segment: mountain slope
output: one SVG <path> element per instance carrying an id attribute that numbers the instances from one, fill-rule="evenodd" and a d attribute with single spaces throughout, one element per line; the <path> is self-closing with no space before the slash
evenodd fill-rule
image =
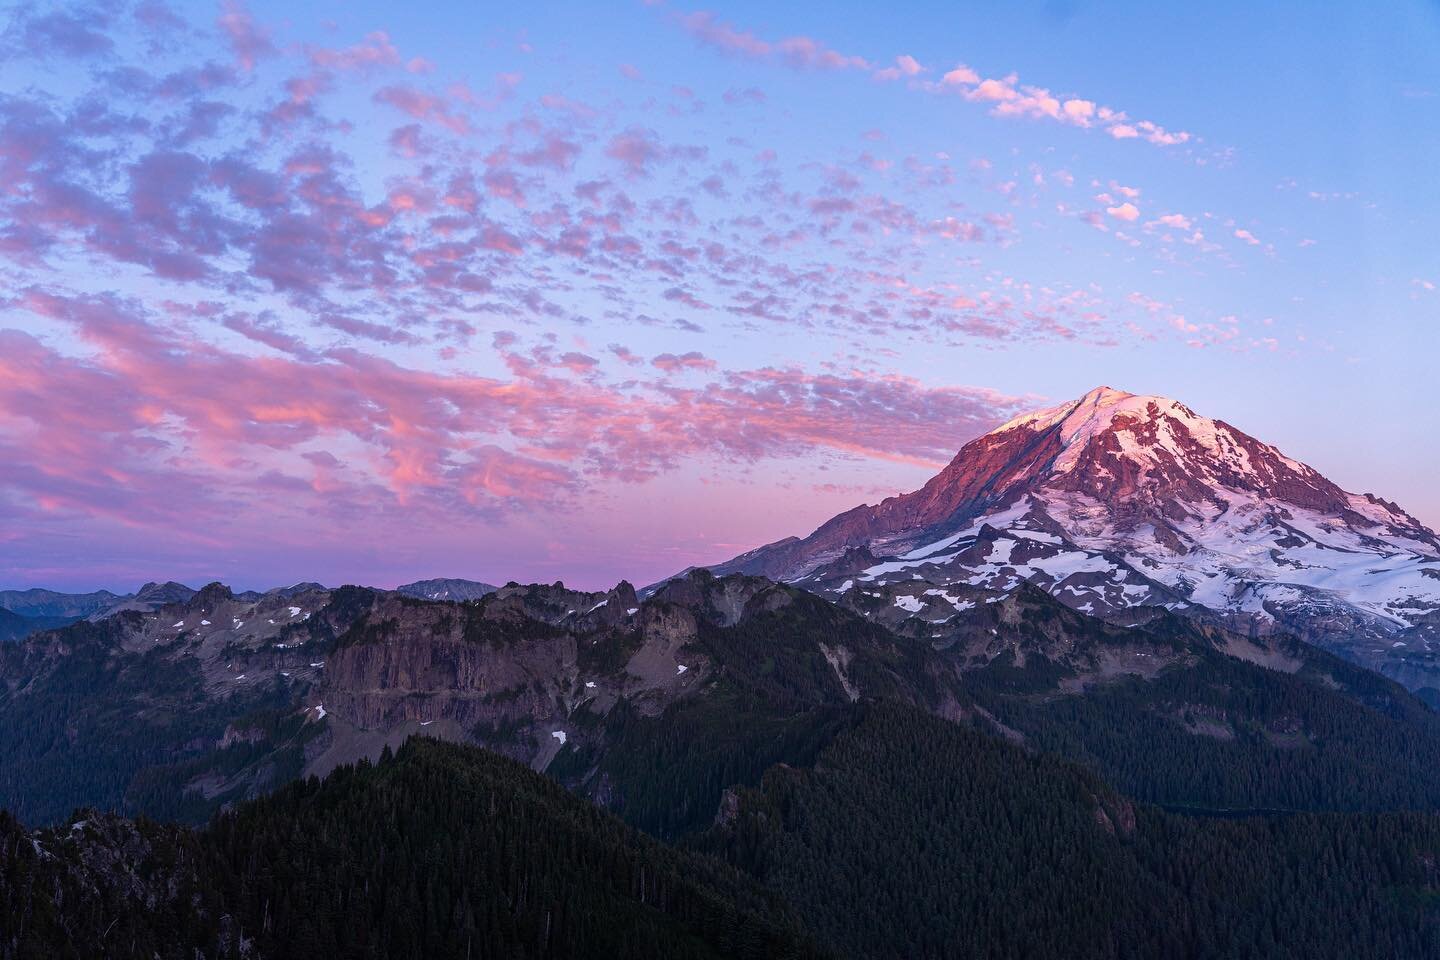
<path id="1" fill-rule="evenodd" d="M 1231 819 L 1171 815 L 1130 801 L 1087 772 L 890 702 L 856 704 L 857 716 L 807 764 L 772 767 L 757 788 L 734 790 L 714 828 L 688 843 L 742 866 L 787 899 L 831 948 L 853 957 L 1188 957 L 1345 958 L 1358 956 L 1427 957 L 1440 950 L 1440 870 L 1440 816 L 1433 814 L 1332 815 Z"/>
<path id="2" fill-rule="evenodd" d="M 1344 491 L 1314 470 L 1223 422 L 1204 418 L 1175 401 L 1101 387 L 1075 401 L 1015 419 L 964 446 L 948 466 L 918 491 L 840 514 L 803 539 L 791 538 L 754 550 L 712 568 L 718 573 L 745 572 L 796 582 L 832 598 L 872 585 L 922 579 L 934 587 L 969 586 L 1004 591 L 1029 580 L 1076 610 L 1126 623 L 1150 606 L 1182 610 L 1254 635 L 1283 630 L 1342 653 L 1418 688 L 1440 682 L 1440 537 L 1391 502 Z"/>
<path id="3" fill-rule="evenodd" d="M 248 957 L 260 960 L 325 957 L 737 957 L 817 957 L 777 899 L 724 864 L 660 845 L 512 761 L 482 751 L 416 739 L 379 764 L 340 768 L 323 782 L 311 779 L 239 808 L 198 833 L 84 813 L 74 824 L 29 835 L 5 814 L 0 820 L 0 955 L 21 956 Z"/>
<path id="4" fill-rule="evenodd" d="M 199 822 L 221 805 L 264 792 L 301 774 L 323 728 L 303 696 L 323 668 L 323 651 L 377 596 L 360 590 L 243 600 L 217 584 L 153 611 L 127 610 L 93 622 L 83 621 L 0 648 L 0 794 L 3 804 L 30 822 L 52 823 L 78 805 L 144 813 Z"/>
<path id="5" fill-rule="evenodd" d="M 15 641 L 29 635 L 35 629 L 33 621 L 25 617 L 0 607 L 0 642 Z"/>
<path id="6" fill-rule="evenodd" d="M 26 617 L 43 617 L 77 619 L 83 618 L 126 598 L 104 590 L 83 594 L 69 594 L 38 588 L 23 590 L 12 590 L 0 591 L 0 607 Z"/>
<path id="7" fill-rule="evenodd" d="M 1021 744 L 1081 762 L 1130 794 L 1149 801 L 1192 808 L 1322 810 L 1436 809 L 1440 802 L 1440 718 L 1400 685 L 1283 635 L 1252 640 L 1164 612 L 1144 625 L 1123 628 L 1071 611 L 1034 587 L 1025 586 L 954 615 L 943 640 L 895 634 L 855 615 L 826 617 L 818 597 L 696 640 L 686 662 L 710 659 L 705 686 L 650 718 L 619 710 L 592 716 L 577 710 L 571 724 L 584 730 L 545 769 L 648 831 L 672 838 L 709 820 L 727 785 L 752 785 L 772 763 L 808 764 L 824 739 L 846 723 L 843 708 L 852 698 L 883 697 Z"/>
<path id="8" fill-rule="evenodd" d="M 667 848 L 519 765 L 481 750 L 413 738 L 396 755 L 288 786 L 268 799 L 246 802 L 198 832 L 81 811 L 70 824 L 31 833 L 0 813 L 0 949 L 6 956 L 226 957 L 604 957 L 1040 957 L 1429 957 L 1440 947 L 1440 815 L 1364 814 L 1228 819 L 1172 815 L 1128 800 L 1087 771 L 889 701 L 861 701 L 838 708 L 844 720 L 822 735 L 810 760 L 771 764 L 754 787 L 729 790 L 712 825 Z"/>

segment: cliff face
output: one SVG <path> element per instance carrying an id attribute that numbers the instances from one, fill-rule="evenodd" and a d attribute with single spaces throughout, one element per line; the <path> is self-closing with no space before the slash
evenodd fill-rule
<path id="1" fill-rule="evenodd" d="M 564 746 L 597 747 L 603 719 L 622 698 L 639 714 L 652 716 L 699 687 L 710 674 L 708 656 L 686 647 L 697 638 L 700 621 L 725 622 L 739 619 L 738 600 L 722 587 L 711 588 L 712 599 L 683 586 L 672 596 L 641 603 L 625 583 L 606 593 L 571 592 L 559 585 L 508 585 L 472 604 L 421 603 L 398 597 L 383 600 L 337 639 L 324 665 L 323 677 L 307 694 L 312 716 L 326 719 L 329 740 L 323 751 L 309 757 L 309 771 L 320 772 L 358 752 L 368 754 L 415 731 L 480 744 L 543 769 Z"/>
<path id="2" fill-rule="evenodd" d="M 363 729 L 390 727 L 407 721 L 428 722 L 444 719 L 468 729 L 479 723 L 496 724 L 542 720 L 571 695 L 579 675 L 575 638 L 564 630 L 536 625 L 518 628 L 474 610 L 443 605 L 384 604 L 340 640 L 326 663 L 324 678 L 315 691 L 328 713 Z"/>

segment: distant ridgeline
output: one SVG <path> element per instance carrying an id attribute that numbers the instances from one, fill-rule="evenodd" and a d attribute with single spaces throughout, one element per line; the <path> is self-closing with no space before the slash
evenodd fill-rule
<path id="1" fill-rule="evenodd" d="M 1037 587 L 956 592 L 943 640 L 763 577 L 695 572 L 640 597 L 627 583 L 601 594 L 514 583 L 459 602 L 349 586 L 237 595 L 217 584 L 149 609 L 129 609 L 0 646 L 0 802 L 19 817 L 0 826 L 0 956 L 246 956 L 1423 957 L 1440 955 L 1440 718 L 1399 685 L 1282 634 L 1253 638 L 1162 608 L 1119 626 L 1074 611 Z M 140 814 L 203 828 L 158 825 Z M 872 602 L 895 604 L 880 585 Z"/>

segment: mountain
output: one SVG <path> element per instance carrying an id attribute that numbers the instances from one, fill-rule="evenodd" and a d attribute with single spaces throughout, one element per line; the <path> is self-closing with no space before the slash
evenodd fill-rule
<path id="1" fill-rule="evenodd" d="M 125 598 L 105 590 L 82 594 L 69 594 L 38 588 L 33 589 L 0 591 L 0 607 L 28 618 L 81 619 L 108 607 Z"/>
<path id="2" fill-rule="evenodd" d="M 195 595 L 196 591 L 188 586 L 172 581 L 162 583 L 152 582 L 144 584 L 135 594 L 117 598 L 111 603 L 92 611 L 87 618 L 96 621 L 127 611 L 152 612 L 166 605 L 186 601 Z"/>
<path id="3" fill-rule="evenodd" d="M 980 587 L 1003 593 L 1029 581 L 1076 610 L 1122 624 L 1144 620 L 1160 607 L 1216 622 L 1247 635 L 1291 632 L 1418 688 L 1440 686 L 1440 537 L 1398 506 L 1370 494 L 1349 494 L 1312 469 L 1222 421 L 1202 417 L 1176 401 L 1101 387 L 1072 402 L 1018 417 L 964 446 L 947 467 L 917 491 L 841 513 L 805 537 L 777 541 L 710 568 L 717 573 L 744 572 L 793 582 L 834 599 L 888 584 L 924 584 L 906 603 L 905 616 L 941 623 L 964 603 L 957 590 Z"/>
<path id="4" fill-rule="evenodd" d="M 0 591 L 0 641 L 21 639 L 33 633 L 59 628 L 81 620 L 99 621 L 123 611 L 152 611 L 166 604 L 185 600 L 194 595 L 194 590 L 181 584 L 170 582 L 161 584 L 152 582 L 144 585 L 134 594 L 119 595 L 105 590 L 84 594 L 69 594 L 38 588 L 23 590 Z"/>
<path id="5" fill-rule="evenodd" d="M 66 626 L 74 622 L 78 618 L 72 617 L 21 616 L 0 607 L 0 643 L 21 640 L 35 633 Z"/>
<path id="6" fill-rule="evenodd" d="M 353 586 L 247 598 L 217 583 L 152 612 L 129 611 L 0 646 L 0 799 L 25 821 L 49 824 L 85 804 L 194 823 L 287 782 L 380 754 L 416 733 L 484 746 L 541 770 L 656 836 L 674 837 L 709 823 L 725 788 L 754 783 L 771 764 L 804 762 L 858 699 L 883 698 L 1082 762 L 1139 799 L 1178 806 L 1326 810 L 1429 809 L 1440 805 L 1440 718 L 1397 684 L 1280 633 L 1252 639 L 1168 610 L 1128 627 L 1082 615 L 1028 584 L 1004 594 L 973 587 L 939 628 L 906 609 L 920 602 L 911 583 L 879 585 L 836 602 L 766 578 L 696 571 L 641 598 L 624 582 L 607 592 L 572 591 L 560 584 L 508 585 L 474 602 L 427 601 Z"/>
<path id="7" fill-rule="evenodd" d="M 74 622 L 80 617 L 72 616 L 19 615 L 0 606 L 0 642 L 17 641 L 35 633 L 65 626 Z"/>
<path id="8" fill-rule="evenodd" d="M 461 579 L 441 578 L 413 582 L 396 587 L 396 592 L 407 596 L 431 600 L 463 601 L 478 599 L 497 590 L 496 586 L 486 583 Z"/>

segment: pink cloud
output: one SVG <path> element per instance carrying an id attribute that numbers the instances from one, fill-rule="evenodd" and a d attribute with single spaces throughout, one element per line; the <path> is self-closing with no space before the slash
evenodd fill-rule
<path id="1" fill-rule="evenodd" d="M 276 55 L 277 51 L 267 30 L 256 22 L 238 0 L 227 0 L 217 22 L 228 41 L 238 64 L 247 72 L 253 70 L 260 59 Z"/>
<path id="2" fill-rule="evenodd" d="M 680 16 L 679 21 L 682 27 L 699 41 L 723 52 L 755 58 L 767 57 L 772 52 L 772 45 L 751 33 L 739 30 L 719 20 L 710 12 L 700 11 Z"/>
<path id="3" fill-rule="evenodd" d="M 653 130 L 640 127 L 631 127 L 612 137 L 605 149 L 605 155 L 621 163 L 627 177 L 634 179 L 648 176 L 656 164 L 672 160 L 702 160 L 708 151 L 702 147 L 677 146 L 664 144 Z"/>
<path id="4" fill-rule="evenodd" d="M 1140 212 L 1134 204 L 1127 201 L 1117 206 L 1111 206 L 1106 208 L 1106 212 L 1114 218 L 1129 222 L 1133 222 L 1139 218 Z"/>
<path id="5" fill-rule="evenodd" d="M 276 346 L 278 356 L 249 357 L 168 329 L 115 298 L 72 298 L 32 289 L 25 294 L 25 309 L 71 328 L 95 351 L 90 359 L 64 355 L 17 330 L 0 333 L 0 447 L 24 442 L 30 453 L 0 469 L 0 486 L 44 508 L 131 517 L 143 525 L 199 522 L 233 497 L 253 496 L 261 475 L 294 475 L 300 460 L 314 464 L 317 450 L 353 449 L 352 470 L 361 470 L 346 492 L 383 510 L 386 499 L 415 510 L 441 509 L 457 489 L 469 500 L 552 500 L 600 478 L 639 480 L 696 455 L 751 459 L 829 450 L 926 463 L 945 456 L 955 441 L 1012 410 L 1016 401 L 993 392 L 963 388 L 929 389 L 910 379 L 815 376 L 796 370 L 735 371 L 695 389 L 662 385 L 640 392 L 546 374 L 541 368 L 589 375 L 595 359 L 576 352 L 514 357 L 512 380 L 420 371 L 351 349 L 333 349 L 320 356 L 297 356 L 282 332 L 233 317 L 231 327 Z M 665 373 L 714 371 L 715 361 L 693 352 L 659 355 L 650 362 Z"/>
<path id="6" fill-rule="evenodd" d="M 710 12 L 701 11 L 680 15 L 676 18 L 681 27 L 699 42 L 724 54 L 759 60 L 764 59 L 797 69 L 840 70 L 852 69 L 869 71 L 873 66 L 863 57 L 843 54 L 810 37 L 794 36 L 774 42 L 767 41 L 748 31 L 736 28 L 718 19 Z"/>
<path id="7" fill-rule="evenodd" d="M 993 104 L 992 111 L 996 116 L 1046 119 L 1083 128 L 1097 126 L 1116 139 L 1142 138 L 1147 142 L 1165 147 L 1188 143 L 1194 138 L 1189 132 L 1169 130 L 1150 120 L 1131 121 L 1125 113 L 1077 96 L 1060 97 L 1044 87 L 1021 83 L 1014 72 L 1001 78 L 985 78 L 963 63 L 945 72 L 937 83 L 916 80 L 926 69 L 908 53 L 897 56 L 891 66 L 881 67 L 863 56 L 841 53 L 809 36 L 797 36 L 773 42 L 721 20 L 707 10 L 674 16 L 674 21 L 700 43 L 729 56 L 768 61 L 798 69 L 852 70 L 865 72 L 880 80 L 912 79 L 917 87 L 937 93 L 958 93 L 970 101 Z"/>
<path id="8" fill-rule="evenodd" d="M 310 62 L 317 67 L 336 70 L 359 70 L 385 66 L 395 66 L 401 64 L 401 57 L 385 31 L 376 31 L 369 34 L 359 43 L 347 48 L 339 49 L 312 47 L 307 52 Z M 412 61 L 413 67 L 410 72 L 426 72 L 426 63 Z"/>
<path id="9" fill-rule="evenodd" d="M 650 165 L 663 155 L 656 136 L 652 131 L 636 128 L 615 135 L 606 149 L 606 155 L 620 162 L 630 177 L 638 177 L 648 172 Z"/>
<path id="10" fill-rule="evenodd" d="M 712 370 L 716 368 L 716 362 L 697 351 L 691 351 L 681 355 L 666 353 L 654 357 L 651 362 L 652 366 L 670 374 L 692 370 Z"/>
<path id="11" fill-rule="evenodd" d="M 980 84 L 981 77 L 971 68 L 962 64 L 945 73 L 941 82 L 947 85 L 960 86 Z"/>
<path id="12" fill-rule="evenodd" d="M 639 365 L 643 363 L 643 358 L 636 354 L 628 348 L 622 345 L 612 344 L 607 349 L 612 354 L 625 364 L 631 366 Z"/>
<path id="13" fill-rule="evenodd" d="M 373 97 L 375 102 L 389 105 L 416 119 L 437 124 L 457 134 L 466 134 L 469 129 L 468 120 L 462 115 L 455 113 L 452 104 L 440 97 L 411 87 L 389 86 L 376 91 Z"/>
<path id="14" fill-rule="evenodd" d="M 904 78 L 913 78 L 925 72 L 925 68 L 913 57 L 908 55 L 901 55 L 896 57 L 894 65 L 887 68 L 874 70 L 873 76 L 877 79 L 884 80 L 894 80 Z"/>
<path id="15" fill-rule="evenodd" d="M 388 139 L 390 146 L 399 154 L 406 157 L 413 158 L 420 155 L 424 150 L 420 126 L 416 124 L 407 124 L 392 131 Z"/>

